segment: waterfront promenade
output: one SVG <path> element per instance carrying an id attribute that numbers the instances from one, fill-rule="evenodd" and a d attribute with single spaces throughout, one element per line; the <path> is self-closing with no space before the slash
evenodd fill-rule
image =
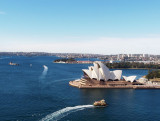
<path id="1" fill-rule="evenodd" d="M 120 89 L 120 88 L 125 89 L 160 89 L 160 85 L 133 85 L 133 84 L 129 82 L 119 81 L 120 82 L 116 81 L 106 82 L 104 84 L 94 83 L 90 84 L 92 83 L 88 83 L 82 82 L 85 80 L 78 80 L 80 81 L 74 80 L 76 81 L 70 81 L 69 84 L 71 86 L 79 88 L 112 88 L 117 89 L 115 88 Z"/>

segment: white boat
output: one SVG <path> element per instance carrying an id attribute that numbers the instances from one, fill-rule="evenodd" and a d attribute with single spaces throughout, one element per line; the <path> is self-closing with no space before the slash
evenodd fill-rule
<path id="1" fill-rule="evenodd" d="M 10 62 L 9 65 L 14 65 L 18 66 L 20 64 Z"/>

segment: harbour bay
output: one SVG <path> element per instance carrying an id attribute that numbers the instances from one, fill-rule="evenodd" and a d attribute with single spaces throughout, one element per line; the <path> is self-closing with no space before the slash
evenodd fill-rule
<path id="1" fill-rule="evenodd" d="M 82 69 L 86 68 L 92 64 L 63 64 L 53 63 L 53 60 L 57 59 L 57 57 L 49 56 L 35 56 L 31 57 L 19 56 L 13 56 L 11 57 L 6 57 L 0 60 L 0 111 L 0 120 L 31 121 L 47 119 L 46 116 L 50 116 L 50 120 L 54 120 L 54 119 L 63 121 L 64 120 L 74 121 L 89 120 L 96 121 L 100 119 L 101 121 L 124 120 L 122 121 L 135 120 L 159 120 L 160 116 L 158 115 L 160 109 L 159 104 L 160 94 L 160 90 L 156 89 L 152 90 L 144 89 L 145 90 L 123 89 L 80 89 L 69 86 L 68 82 L 72 80 L 78 79 L 83 76 Z M 123 75 L 128 76 L 135 75 L 139 78 L 147 74 L 149 70 L 139 69 L 123 69 Z M 95 100 L 99 100 L 101 99 L 105 99 L 109 105 L 108 107 L 104 108 L 98 108 L 90 107 Z M 16 62 L 20 66 L 11 66 L 7 64 L 11 61 Z M 43 75 L 44 70 L 43 65 L 46 65 L 48 68 L 47 74 Z M 64 111 L 60 113 L 56 111 Z"/>

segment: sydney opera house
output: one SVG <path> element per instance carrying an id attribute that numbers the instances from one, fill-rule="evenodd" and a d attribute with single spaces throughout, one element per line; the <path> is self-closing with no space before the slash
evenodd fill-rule
<path id="1" fill-rule="evenodd" d="M 136 85 L 141 85 L 141 83 L 136 82 L 136 76 L 132 76 L 126 77 L 128 76 L 122 76 L 122 70 L 118 70 L 110 71 L 108 67 L 101 62 L 99 61 L 95 61 L 93 64 L 93 66 L 89 66 L 88 69 L 82 69 L 83 73 L 84 73 L 84 77 L 82 79 L 73 81 L 70 81 L 69 85 L 81 88 L 110 88 L 114 87 L 121 88 L 121 87 L 125 88 L 129 88 L 129 86 Z"/>
<path id="2" fill-rule="evenodd" d="M 94 64 L 93 62 L 94 66 L 90 66 L 89 69 L 85 69 L 81 70 L 84 72 L 84 77 L 87 78 L 96 80 L 101 81 L 110 81 L 108 80 L 116 81 L 120 80 L 122 75 L 122 70 L 120 70 L 110 71 L 103 63 L 99 62 L 94 62 Z"/>
<path id="3" fill-rule="evenodd" d="M 85 69 L 81 70 L 84 72 L 84 78 L 88 78 L 92 80 L 103 81 L 120 81 L 122 76 L 122 70 L 120 70 L 110 71 L 108 67 L 103 64 L 102 62 L 98 61 L 97 61 L 92 64 L 95 66 L 90 66 L 89 69 Z M 128 76 L 130 77 L 123 76 L 123 78 L 124 80 L 130 82 L 128 81 L 132 82 L 135 81 L 136 77 L 137 76 Z"/>

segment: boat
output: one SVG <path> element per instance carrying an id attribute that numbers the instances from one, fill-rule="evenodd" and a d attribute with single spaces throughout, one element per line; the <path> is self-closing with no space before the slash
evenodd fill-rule
<path id="1" fill-rule="evenodd" d="M 18 66 L 20 64 L 10 62 L 9 65 L 13 65 Z"/>
<path id="2" fill-rule="evenodd" d="M 95 101 L 93 104 L 94 106 L 103 107 L 107 106 L 107 104 L 104 99 L 103 99 L 99 101 Z"/>

